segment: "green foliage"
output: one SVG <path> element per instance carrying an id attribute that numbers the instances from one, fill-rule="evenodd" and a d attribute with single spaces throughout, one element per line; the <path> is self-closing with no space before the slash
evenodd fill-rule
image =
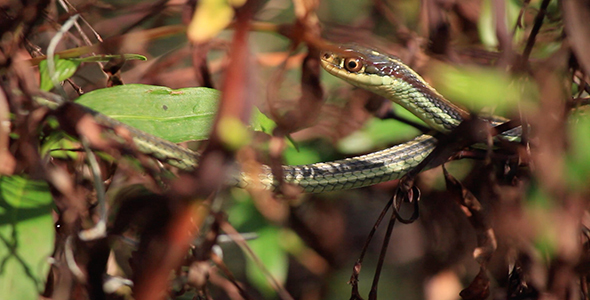
<path id="1" fill-rule="evenodd" d="M 93 109 L 133 127 L 175 143 L 196 140 L 203 140 L 208 138 L 216 114 L 220 92 L 216 90 L 207 88 L 187 88 L 175 90 L 166 87 L 136 84 L 129 84 L 96 90 L 83 95 L 76 102 Z"/>
<path id="2" fill-rule="evenodd" d="M 220 92 L 214 89 L 199 87 L 174 90 L 166 87 L 137 84 L 129 84 L 96 90 L 83 95 L 76 102 L 133 127 L 175 143 L 208 139 L 216 114 Z M 250 125 L 253 130 L 271 134 L 277 124 L 254 107 Z M 240 128 L 237 122 L 227 122 L 225 132 L 231 133 L 226 137 L 235 143 L 240 144 L 249 140 L 245 128 Z"/>
<path id="3" fill-rule="evenodd" d="M 75 142 L 74 139 L 59 129 L 59 123 L 54 117 L 49 117 L 46 121 L 48 126 L 52 129 L 48 135 L 42 138 L 43 142 L 41 144 L 40 154 L 43 156 L 50 155 L 53 157 L 63 159 L 76 159 L 78 156 L 78 151 L 67 151 L 71 149 L 75 149 L 79 147 Z"/>
<path id="4" fill-rule="evenodd" d="M 478 112 L 485 108 L 493 108 L 493 114 L 498 115 L 504 115 L 508 114 L 516 109 L 524 94 L 531 98 L 536 95 L 536 91 L 532 86 L 509 77 L 505 73 L 495 69 L 487 68 L 467 68 L 459 69 L 441 66 L 436 74 L 435 80 L 437 89 L 446 97 L 454 102 L 459 103 L 471 110 L 471 111 Z"/>
<path id="5" fill-rule="evenodd" d="M 78 156 L 78 152 L 74 151 L 67 151 L 70 149 L 75 149 L 79 147 L 79 146 L 61 131 L 56 131 L 51 133 L 45 140 L 41 148 L 41 152 L 43 155 L 48 154 L 55 158 L 68 159 L 76 159 Z"/>
<path id="6" fill-rule="evenodd" d="M 52 197 L 47 183 L 43 181 L 37 181 L 18 176 L 0 177 L 0 237 L 1 241 L 0 252 L 0 299 L 10 299 L 29 300 L 38 299 L 38 295 L 43 289 L 49 266 L 48 258 L 54 246 L 54 226 L 51 215 L 52 205 Z"/>

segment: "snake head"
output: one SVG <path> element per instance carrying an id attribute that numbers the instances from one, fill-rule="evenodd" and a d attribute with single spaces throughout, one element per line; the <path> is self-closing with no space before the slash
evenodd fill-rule
<path id="1" fill-rule="evenodd" d="M 387 85 L 391 83 L 391 76 L 402 62 L 396 57 L 378 52 L 378 51 L 355 44 L 346 44 L 338 47 L 333 50 L 322 51 L 320 61 L 323 68 L 331 74 L 359 87 Z"/>

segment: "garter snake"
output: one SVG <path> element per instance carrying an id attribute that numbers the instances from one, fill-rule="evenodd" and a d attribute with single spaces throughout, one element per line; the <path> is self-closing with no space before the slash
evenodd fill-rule
<path id="1" fill-rule="evenodd" d="M 340 51 L 324 51 L 321 55 L 320 63 L 323 68 L 331 74 L 359 87 L 383 96 L 399 104 L 420 118 L 436 132 L 448 133 L 470 115 L 467 112 L 447 100 L 434 89 L 414 71 L 395 57 L 383 54 L 370 49 L 355 45 L 340 46 Z M 313 193 L 358 188 L 400 178 L 419 164 L 435 148 L 437 141 L 432 135 L 423 134 L 408 142 L 394 146 L 384 150 L 364 155 L 331 162 L 292 166 L 282 166 L 283 182 L 299 186 L 304 192 Z M 128 130 L 138 150 L 143 153 L 151 155 L 164 162 L 184 170 L 194 169 L 197 164 L 197 154 L 189 150 L 126 125 L 88 108 L 83 108 L 93 115 L 99 124 L 109 127 L 122 127 Z M 245 172 L 232 176 L 231 183 L 240 187 L 246 187 L 258 181 L 264 188 L 275 189 L 278 182 L 268 166 L 263 166 L 261 172 L 255 177 Z M 508 136 L 519 136 L 519 130 L 512 130 Z M 492 123 L 500 122 L 492 119 Z"/>
<path id="2" fill-rule="evenodd" d="M 396 57 L 354 44 L 340 46 L 338 51 L 325 51 L 321 53 L 320 64 L 329 73 L 351 84 L 382 96 L 400 105 L 420 118 L 436 132 L 448 133 L 470 116 L 468 112 L 448 101 L 426 82 L 422 77 Z M 420 163 L 435 148 L 437 140 L 431 135 L 424 134 L 408 142 L 377 152 L 357 157 L 331 162 L 297 166 L 283 166 L 284 182 L 300 186 L 304 191 L 313 193 L 362 187 L 400 178 Z M 268 168 L 258 178 L 266 187 L 273 187 L 273 176 Z M 508 140 L 519 139 L 521 128 L 517 127 L 502 134 Z M 508 121 L 496 116 L 489 118 L 493 126 Z"/>

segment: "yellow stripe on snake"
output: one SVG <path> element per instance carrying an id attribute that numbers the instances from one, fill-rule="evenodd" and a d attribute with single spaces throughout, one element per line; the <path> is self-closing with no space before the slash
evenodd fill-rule
<path id="1" fill-rule="evenodd" d="M 321 55 L 321 66 L 329 73 L 353 85 L 378 94 L 402 106 L 417 116 L 432 128 L 433 132 L 448 133 L 469 117 L 469 113 L 448 101 L 428 84 L 423 78 L 402 62 L 398 58 L 356 45 L 342 45 L 340 51 L 330 52 L 325 51 Z M 299 186 L 304 192 L 313 193 L 358 188 L 400 178 L 423 161 L 436 146 L 437 140 L 431 135 L 423 134 L 408 142 L 380 151 L 364 155 L 331 162 L 292 166 L 282 166 L 283 182 Z M 125 125 L 99 113 L 91 111 L 98 123 L 108 126 L 124 126 L 128 128 L 139 151 L 151 155 L 164 162 L 184 170 L 193 170 L 197 164 L 197 155 L 192 151 Z M 244 172 L 233 176 L 231 182 L 240 187 L 247 187 L 257 181 L 266 189 L 275 189 L 278 183 L 268 166 L 263 166 L 262 172 L 254 179 Z M 508 139 L 517 139 L 520 135 L 520 128 L 516 128 L 503 134 Z M 490 123 L 497 124 L 506 120 L 494 117 Z"/>

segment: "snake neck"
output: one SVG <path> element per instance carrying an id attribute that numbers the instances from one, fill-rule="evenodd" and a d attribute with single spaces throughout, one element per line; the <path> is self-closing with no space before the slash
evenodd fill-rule
<path id="1" fill-rule="evenodd" d="M 408 110 L 413 114 L 420 117 L 428 126 L 440 132 L 447 133 L 456 127 L 467 117 L 467 113 L 463 110 L 452 104 L 427 85 L 416 81 L 412 82 L 410 78 L 400 78 L 391 76 L 391 83 L 386 85 L 375 86 L 370 89 L 366 86 L 357 85 L 360 87 L 371 91 L 390 100 Z"/>

